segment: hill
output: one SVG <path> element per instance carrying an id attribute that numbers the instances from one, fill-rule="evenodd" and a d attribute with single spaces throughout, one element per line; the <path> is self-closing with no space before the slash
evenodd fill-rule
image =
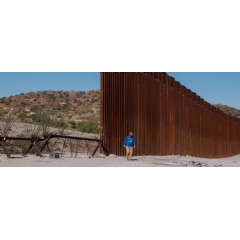
<path id="1" fill-rule="evenodd" d="M 240 110 L 224 105 L 220 104 L 218 104 L 214 105 L 214 106 L 223 112 L 230 115 L 234 117 L 236 117 L 240 118 Z"/>
<path id="2" fill-rule="evenodd" d="M 49 125 L 47 127 L 58 127 L 60 126 L 84 132 L 99 133 L 100 109 L 100 90 L 95 91 L 86 92 L 80 91 L 49 91 L 33 92 L 7 97 L 0 98 L 0 121 L 4 122 L 9 121 L 10 118 L 16 122 L 35 124 L 34 123 Z"/>

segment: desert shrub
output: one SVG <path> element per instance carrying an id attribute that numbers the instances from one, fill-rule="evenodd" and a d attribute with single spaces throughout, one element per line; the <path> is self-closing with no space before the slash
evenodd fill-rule
<path id="1" fill-rule="evenodd" d="M 27 103 L 23 101 L 22 100 L 21 105 L 22 107 L 27 106 Z"/>
<path id="2" fill-rule="evenodd" d="M 93 98 L 90 103 L 93 104 L 99 102 L 100 100 L 96 98 Z"/>
<path id="3" fill-rule="evenodd" d="M 26 121 L 25 120 L 27 117 L 27 112 L 24 110 L 23 110 L 18 114 L 18 118 L 22 121 Z"/>
<path id="4" fill-rule="evenodd" d="M 16 140 L 12 140 L 9 144 L 8 150 L 10 154 L 22 154 L 30 144 L 29 141 Z M 30 137 L 24 134 L 20 134 L 15 137 L 20 137 L 24 138 L 25 137 Z"/>
<path id="5" fill-rule="evenodd" d="M 67 122 L 68 122 L 67 118 L 67 114 L 60 114 L 56 116 L 56 114 L 52 119 L 52 126 L 57 128 L 58 129 L 58 133 L 61 134 L 63 134 L 66 129 L 68 125 Z"/>
<path id="6" fill-rule="evenodd" d="M 3 136 L 8 136 L 8 134 L 12 131 L 12 127 L 17 120 L 17 118 L 18 112 L 10 111 L 9 111 L 0 118 L 0 135 Z M 3 113 L 5 113 L 4 111 Z"/>
<path id="7" fill-rule="evenodd" d="M 36 105 L 34 105 L 29 109 L 33 112 L 34 112 L 38 110 L 40 108 Z"/>
<path id="8" fill-rule="evenodd" d="M 88 133 L 92 133 L 99 134 L 100 128 L 99 123 L 97 122 L 90 122 L 84 121 L 82 122 L 78 122 L 77 127 L 78 130 L 82 132 Z"/>
<path id="9" fill-rule="evenodd" d="M 71 128 L 76 129 L 77 125 L 75 121 L 70 121 Z"/>

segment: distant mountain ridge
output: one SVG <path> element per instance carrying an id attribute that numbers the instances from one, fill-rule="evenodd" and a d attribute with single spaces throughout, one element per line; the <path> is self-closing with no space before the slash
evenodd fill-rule
<path id="1" fill-rule="evenodd" d="M 240 118 L 240 110 L 230 107 L 226 105 L 219 104 L 215 104 L 214 106 L 223 112 L 234 117 Z"/>

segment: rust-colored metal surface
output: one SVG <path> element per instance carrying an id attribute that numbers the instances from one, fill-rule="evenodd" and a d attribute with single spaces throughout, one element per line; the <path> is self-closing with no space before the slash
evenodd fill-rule
<path id="1" fill-rule="evenodd" d="M 131 73 L 119 72 L 106 72 L 101 74 L 101 140 L 106 151 L 110 154 L 125 155 L 125 150 L 123 147 L 123 141 L 130 131 L 133 131 L 136 139 L 136 146 L 135 155 L 187 155 L 200 157 L 215 158 L 226 157 L 240 154 L 240 119 L 228 116 L 205 101 L 195 93 L 183 86 L 173 78 L 164 73 L 135 72 Z"/>

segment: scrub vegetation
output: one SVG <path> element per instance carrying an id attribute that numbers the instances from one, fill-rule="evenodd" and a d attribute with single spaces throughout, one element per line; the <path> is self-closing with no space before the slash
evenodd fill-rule
<path id="1" fill-rule="evenodd" d="M 63 134 L 65 129 L 73 129 L 80 132 L 99 134 L 100 124 L 100 90 L 87 92 L 79 91 L 48 91 L 24 93 L 14 96 L 0 98 L 0 134 L 3 136 L 7 136 L 10 131 L 13 124 L 17 122 L 26 124 L 24 125 L 27 130 L 27 126 L 31 126 L 31 131 L 27 131 L 28 135 L 43 134 L 48 133 L 51 127 L 57 128 L 60 134 Z"/>

